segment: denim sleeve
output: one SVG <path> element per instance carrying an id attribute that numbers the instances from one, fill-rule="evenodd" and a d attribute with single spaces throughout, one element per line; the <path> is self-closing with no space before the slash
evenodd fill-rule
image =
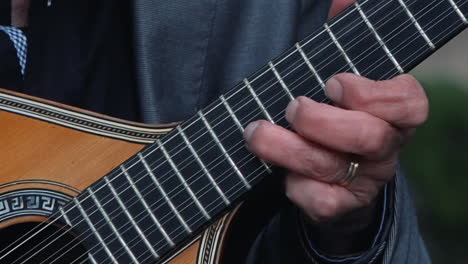
<path id="1" fill-rule="evenodd" d="M 345 256 L 327 256 L 321 252 L 311 243 L 313 234 L 305 227 L 298 211 L 292 204 L 285 207 L 273 217 L 269 223 L 258 236 L 250 251 L 247 261 L 248 264 L 267 263 L 271 264 L 290 263 L 373 263 L 430 263 L 427 251 L 419 233 L 415 211 L 411 201 L 403 174 L 399 171 L 393 182 L 384 189 L 383 199 L 381 199 L 382 207 L 381 216 L 373 240 L 368 242 L 371 246 L 365 251 Z"/>

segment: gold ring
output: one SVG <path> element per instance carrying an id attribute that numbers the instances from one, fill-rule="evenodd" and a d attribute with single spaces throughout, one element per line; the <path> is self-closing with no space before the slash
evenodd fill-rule
<path id="1" fill-rule="evenodd" d="M 356 173 L 359 166 L 359 163 L 355 162 L 350 162 L 346 175 L 344 178 L 338 181 L 338 184 L 345 187 L 350 185 L 353 180 L 357 177 L 357 173 Z"/>

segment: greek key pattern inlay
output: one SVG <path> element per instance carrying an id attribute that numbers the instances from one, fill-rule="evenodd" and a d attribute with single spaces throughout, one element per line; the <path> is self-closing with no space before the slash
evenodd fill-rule
<path id="1" fill-rule="evenodd" d="M 6 193 L 0 196 L 0 222 L 13 218 L 21 216 L 49 216 L 68 201 L 72 198 L 62 193 L 39 189 L 29 189 L 27 190 L 22 190 Z"/>

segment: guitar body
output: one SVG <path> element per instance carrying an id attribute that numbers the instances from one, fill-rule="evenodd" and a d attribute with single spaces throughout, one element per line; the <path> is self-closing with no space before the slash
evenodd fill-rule
<path id="1" fill-rule="evenodd" d="M 151 143 L 172 129 L 173 125 L 159 126 L 150 126 L 122 121 L 39 99 L 0 90 L 0 229 L 5 230 L 21 224 L 45 221 L 58 207 L 77 195 L 108 172 L 142 149 L 147 143 Z M 191 241 L 182 249 L 175 253 L 163 263 L 179 264 L 188 263 L 217 263 L 225 234 L 233 218 L 234 212 L 226 215 Z"/>

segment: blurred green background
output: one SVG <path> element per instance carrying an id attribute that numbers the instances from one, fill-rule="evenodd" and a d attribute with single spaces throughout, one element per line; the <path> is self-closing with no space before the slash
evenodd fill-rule
<path id="1" fill-rule="evenodd" d="M 423 84 L 427 92 L 430 102 L 430 116 L 428 122 L 418 130 L 411 142 L 405 149 L 402 156 L 402 163 L 407 173 L 418 210 L 420 227 L 434 263 L 466 264 L 468 253 L 468 119 L 468 31 L 458 37 L 412 72 Z"/>

